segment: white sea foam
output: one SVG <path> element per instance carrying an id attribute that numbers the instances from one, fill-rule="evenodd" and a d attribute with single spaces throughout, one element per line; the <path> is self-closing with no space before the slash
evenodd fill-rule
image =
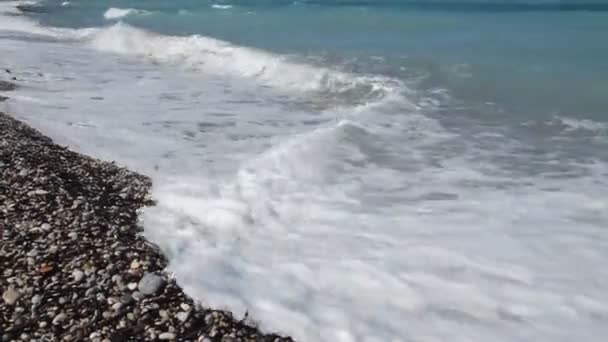
<path id="1" fill-rule="evenodd" d="M 137 9 L 129 8 L 109 8 L 104 14 L 104 18 L 108 20 L 115 20 L 123 18 L 132 15 L 140 14 L 144 14 L 149 13 L 146 11 Z"/>
<path id="2" fill-rule="evenodd" d="M 63 7 L 67 7 L 71 5 L 72 4 L 68 1 L 65 1 L 61 3 L 62 8 Z"/>
<path id="3" fill-rule="evenodd" d="M 399 81 L 379 76 L 356 76 L 329 69 L 290 61 L 287 57 L 273 54 L 257 49 L 234 45 L 217 39 L 197 35 L 184 37 L 158 35 L 120 23 L 96 33 L 88 44 L 102 51 L 141 56 L 157 62 L 180 65 L 203 72 L 250 78 L 267 85 L 276 87 L 283 90 L 308 91 L 320 91 L 341 94 L 353 93 L 353 97 L 365 98 L 370 97 L 380 97 L 399 90 L 404 87 Z"/>
<path id="4" fill-rule="evenodd" d="M 220 9 L 224 10 L 226 9 L 230 9 L 234 6 L 227 4 L 214 4 L 210 6 L 215 9 Z"/>
<path id="5" fill-rule="evenodd" d="M 560 124 L 565 126 L 567 131 L 576 131 L 585 130 L 600 133 L 608 131 L 608 125 L 604 122 L 600 122 L 587 119 L 573 118 L 558 116 L 553 119 Z"/>

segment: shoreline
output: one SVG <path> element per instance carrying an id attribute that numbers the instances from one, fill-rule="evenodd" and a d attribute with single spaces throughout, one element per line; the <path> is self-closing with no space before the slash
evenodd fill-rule
<path id="1" fill-rule="evenodd" d="M 18 340 L 57 341 L 124 341 L 165 340 L 218 342 L 251 341 L 294 341 L 291 337 L 262 333 L 247 316 L 242 319 L 235 318 L 230 312 L 205 308 L 186 295 L 173 278 L 165 271 L 168 261 L 158 248 L 140 234 L 143 230 L 138 221 L 138 212 L 145 206 L 153 205 L 150 195 L 151 179 L 118 166 L 114 163 L 101 161 L 72 151 L 56 144 L 49 138 L 10 115 L 0 112 L 0 270 L 0 289 L 2 296 L 0 303 L 0 341 Z"/>

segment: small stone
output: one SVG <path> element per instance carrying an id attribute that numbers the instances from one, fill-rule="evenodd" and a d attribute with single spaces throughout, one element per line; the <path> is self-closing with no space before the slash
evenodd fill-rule
<path id="1" fill-rule="evenodd" d="M 184 311 L 188 311 L 192 308 L 191 307 L 190 305 L 186 303 L 181 303 L 183 304 L 180 304 L 181 309 Z"/>
<path id="2" fill-rule="evenodd" d="M 142 293 L 138 291 L 136 291 L 131 294 L 133 295 L 131 295 L 134 300 L 138 302 L 144 299 L 145 295 Z"/>
<path id="3" fill-rule="evenodd" d="M 112 309 L 115 311 L 117 311 L 121 309 L 123 305 L 123 304 L 119 302 L 112 304 Z"/>
<path id="4" fill-rule="evenodd" d="M 58 325 L 65 321 L 67 319 L 67 315 L 65 313 L 61 313 L 56 316 L 55 317 L 52 322 L 54 326 L 55 325 Z"/>
<path id="5" fill-rule="evenodd" d="M 120 302 L 126 305 L 131 303 L 133 300 L 132 296 L 129 294 L 123 294 L 120 298 Z"/>
<path id="6" fill-rule="evenodd" d="M 39 227 L 42 229 L 46 231 L 50 230 L 51 229 L 51 225 L 48 223 L 44 223 Z"/>
<path id="7" fill-rule="evenodd" d="M 164 319 L 168 319 L 169 316 L 167 311 L 165 310 L 159 310 L 158 312 L 160 317 Z"/>
<path id="8" fill-rule="evenodd" d="M 236 342 L 236 338 L 232 336 L 228 335 L 224 335 L 221 341 L 224 342 Z"/>
<path id="9" fill-rule="evenodd" d="M 44 328 L 49 324 L 45 321 L 40 321 L 38 324 L 39 328 L 43 329 Z"/>
<path id="10" fill-rule="evenodd" d="M 175 334 L 173 333 L 167 332 L 163 332 L 165 333 L 162 333 L 157 337 L 161 340 L 171 340 L 175 339 Z"/>
<path id="11" fill-rule="evenodd" d="M 78 269 L 76 269 L 72 272 L 72 276 L 74 280 L 76 283 L 80 282 L 83 278 L 85 273 Z"/>
<path id="12" fill-rule="evenodd" d="M 35 306 L 36 306 L 41 302 L 42 298 L 42 296 L 38 294 L 34 295 L 31 299 L 32 304 Z"/>
<path id="13" fill-rule="evenodd" d="M 180 312 L 176 315 L 178 320 L 183 323 L 184 322 L 188 319 L 189 315 L 189 312 L 182 312 L 184 311 Z"/>
<path id="14" fill-rule="evenodd" d="M 90 265 L 86 265 L 84 268 L 84 272 L 86 276 L 88 276 L 96 272 L 96 268 Z"/>
<path id="15" fill-rule="evenodd" d="M 133 291 L 138 288 L 136 287 L 138 286 L 137 283 L 133 282 L 131 284 L 130 282 L 127 286 L 128 289 L 132 291 Z"/>
<path id="16" fill-rule="evenodd" d="M 111 313 L 107 311 L 106 311 L 102 313 L 102 317 L 106 318 L 104 319 L 109 319 L 111 317 Z"/>
<path id="17" fill-rule="evenodd" d="M 137 269 L 141 266 L 138 260 L 133 260 L 130 266 L 131 269 Z"/>
<path id="18" fill-rule="evenodd" d="M 77 232 L 70 232 L 68 235 L 69 238 L 73 240 L 77 239 L 78 235 Z"/>
<path id="19" fill-rule="evenodd" d="M 12 287 L 8 287 L 8 289 L 3 293 L 2 297 L 5 303 L 9 305 L 14 305 L 17 301 L 21 295 L 21 294 Z"/>
<path id="20" fill-rule="evenodd" d="M 146 273 L 139 282 L 138 287 L 139 291 L 145 295 L 151 295 L 157 293 L 164 284 L 163 278 L 155 274 L 151 273 Z"/>

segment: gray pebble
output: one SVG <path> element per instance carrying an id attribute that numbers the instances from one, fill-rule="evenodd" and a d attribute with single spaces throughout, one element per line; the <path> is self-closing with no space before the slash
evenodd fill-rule
<path id="1" fill-rule="evenodd" d="M 144 299 L 145 295 L 142 293 L 138 291 L 136 291 L 131 294 L 133 295 L 131 295 L 134 300 L 138 302 Z"/>
<path id="2" fill-rule="evenodd" d="M 61 313 L 56 316 L 55 317 L 52 322 L 54 326 L 55 325 L 58 325 L 65 321 L 67 319 L 67 315 L 65 313 Z"/>
<path id="3" fill-rule="evenodd" d="M 38 305 L 41 301 L 42 300 L 42 296 L 38 294 L 34 295 L 31 299 L 31 301 L 34 306 Z"/>
<path id="4" fill-rule="evenodd" d="M 158 275 L 151 273 L 146 273 L 138 283 L 138 287 L 139 291 L 145 295 L 151 295 L 157 293 L 161 288 L 164 284 L 163 278 Z"/>

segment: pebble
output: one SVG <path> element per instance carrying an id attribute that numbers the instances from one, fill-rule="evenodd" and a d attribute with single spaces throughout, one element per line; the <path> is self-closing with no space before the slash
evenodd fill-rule
<path id="1" fill-rule="evenodd" d="M 164 284 L 163 278 L 158 275 L 151 273 L 146 273 L 138 283 L 138 287 L 139 291 L 145 295 L 151 295 L 157 293 Z"/>
<path id="2" fill-rule="evenodd" d="M 58 325 L 65 321 L 67 319 L 67 315 L 65 313 L 61 313 L 54 317 L 53 322 L 52 320 L 53 325 Z"/>
<path id="3" fill-rule="evenodd" d="M 189 312 L 185 312 L 181 311 L 176 315 L 179 321 L 183 323 L 184 322 L 188 319 L 189 315 Z"/>
<path id="4" fill-rule="evenodd" d="M 127 285 L 127 287 L 129 290 L 134 291 L 138 287 L 137 283 L 133 282 Z"/>
<path id="5" fill-rule="evenodd" d="M 173 333 L 167 332 L 163 332 L 165 333 L 162 333 L 157 337 L 161 340 L 171 340 L 175 339 L 176 335 Z"/>
<path id="6" fill-rule="evenodd" d="M 36 306 L 41 302 L 42 298 L 42 296 L 38 294 L 34 295 L 31 299 L 32 304 L 35 306 Z"/>
<path id="7" fill-rule="evenodd" d="M 77 283 L 81 281 L 84 277 L 84 272 L 78 269 L 76 269 L 72 272 L 72 276 L 75 282 Z"/>
<path id="8" fill-rule="evenodd" d="M 14 305 L 20 297 L 21 295 L 19 292 L 12 287 L 9 286 L 7 290 L 3 293 L 2 297 L 5 303 L 9 305 Z"/>
<path id="9" fill-rule="evenodd" d="M 145 295 L 142 293 L 138 291 L 136 291 L 132 293 L 132 297 L 134 300 L 139 302 L 145 298 Z"/>

